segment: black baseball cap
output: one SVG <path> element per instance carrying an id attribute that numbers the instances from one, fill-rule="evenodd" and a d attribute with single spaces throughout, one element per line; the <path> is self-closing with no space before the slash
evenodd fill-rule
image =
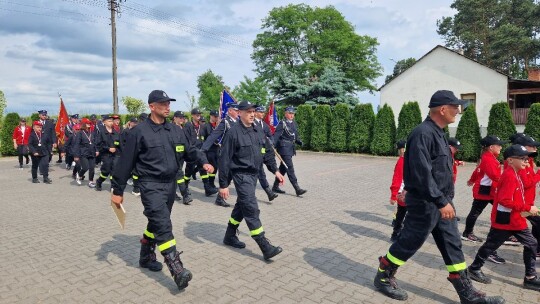
<path id="1" fill-rule="evenodd" d="M 529 156 L 533 154 L 534 154 L 534 152 L 530 152 L 523 146 L 518 144 L 514 144 L 506 149 L 505 150 L 503 154 L 504 159 L 506 159 L 512 157 L 518 157 Z"/>
<path id="2" fill-rule="evenodd" d="M 523 135 L 516 138 L 515 139 L 513 142 L 513 144 L 517 144 L 525 146 L 536 147 L 540 146 L 540 142 L 538 142 L 533 138 L 532 137 L 527 135 Z"/>
<path id="3" fill-rule="evenodd" d="M 181 111 L 177 111 L 174 113 L 174 117 L 183 118 L 185 118 L 185 114 Z"/>
<path id="4" fill-rule="evenodd" d="M 74 114 L 70 116 L 72 117 L 71 118 L 75 119 L 79 119 L 79 114 Z"/>
<path id="5" fill-rule="evenodd" d="M 467 101 L 458 99 L 454 94 L 453 92 L 446 90 L 439 90 L 433 94 L 430 100 L 429 107 L 429 108 L 440 107 L 438 106 L 449 105 L 458 105 L 465 106 L 469 103 Z"/>
<path id="6" fill-rule="evenodd" d="M 191 110 L 191 113 L 192 115 L 197 114 L 202 114 L 202 112 L 197 108 L 195 108 Z"/>
<path id="7" fill-rule="evenodd" d="M 219 116 L 219 112 L 216 110 L 211 110 L 210 113 L 211 116 Z"/>
<path id="8" fill-rule="evenodd" d="M 129 122 L 135 123 L 139 122 L 138 121 L 137 117 L 131 117 L 129 120 Z"/>
<path id="9" fill-rule="evenodd" d="M 451 147 L 452 146 L 458 150 L 461 150 L 462 146 L 460 142 L 455 138 L 452 137 L 448 138 L 448 143 Z"/>
<path id="10" fill-rule="evenodd" d="M 156 102 L 176 101 L 176 99 L 170 98 L 164 91 L 160 90 L 155 90 L 151 92 L 148 97 L 148 104 L 150 104 Z"/>
<path id="11" fill-rule="evenodd" d="M 101 118 L 103 121 L 106 120 L 113 119 L 113 117 L 107 114 L 103 115 L 102 114 Z"/>
<path id="12" fill-rule="evenodd" d="M 504 141 L 499 138 L 499 137 L 491 135 L 485 136 L 487 137 L 482 138 L 480 142 L 483 147 L 487 147 L 493 145 L 503 145 L 507 143 L 508 143 L 508 141 Z"/>
<path id="13" fill-rule="evenodd" d="M 252 103 L 248 101 L 241 101 L 238 105 L 238 109 L 241 110 L 246 110 L 250 109 L 258 107 L 257 106 L 257 105 Z"/>
<path id="14" fill-rule="evenodd" d="M 396 142 L 396 149 L 401 149 L 406 147 L 406 140 L 400 140 Z"/>
<path id="15" fill-rule="evenodd" d="M 142 121 L 143 120 L 147 119 L 148 118 L 148 114 L 146 113 L 141 113 L 138 118 L 138 119 Z"/>
<path id="16" fill-rule="evenodd" d="M 90 119 L 96 119 L 97 118 L 96 114 L 92 114 L 90 117 Z"/>
<path id="17" fill-rule="evenodd" d="M 523 133 L 518 133 L 520 132 L 516 133 L 510 136 L 509 138 L 510 142 L 515 143 L 515 140 L 520 137 L 525 136 L 525 134 Z"/>
<path id="18" fill-rule="evenodd" d="M 26 122 L 26 119 L 24 118 L 20 118 L 20 122 Z"/>

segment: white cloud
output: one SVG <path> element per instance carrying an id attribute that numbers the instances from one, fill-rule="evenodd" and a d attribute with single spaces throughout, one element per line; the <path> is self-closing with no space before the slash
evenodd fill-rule
<path id="1" fill-rule="evenodd" d="M 151 90 L 160 88 L 179 100 L 173 109 L 184 109 L 185 91 L 197 95 L 196 78 L 209 69 L 222 76 L 226 84 L 233 87 L 245 76 L 254 77 L 250 44 L 260 30 L 261 21 L 273 7 L 302 3 L 302 1 L 206 0 L 183 2 L 161 0 L 157 1 L 138 1 L 145 6 L 157 9 L 149 15 L 140 13 L 147 9 L 130 0 L 124 4 L 139 10 L 137 14 L 125 8 L 118 22 L 118 73 L 119 97 L 128 95 L 145 100 Z M 26 115 L 42 107 L 54 112 L 58 107 L 57 92 L 61 92 L 70 113 L 112 112 L 112 98 L 110 28 L 107 20 L 109 13 L 106 8 L 84 5 L 79 1 L 62 1 L 56 2 L 35 0 L 24 2 L 38 7 L 23 6 L 3 3 L 0 9 L 0 88 L 5 94 L 8 101 L 7 111 L 16 111 Z M 386 74 L 392 70 L 394 64 L 390 59 L 398 60 L 409 57 L 418 57 L 442 42 L 436 33 L 436 19 L 453 14 L 449 6 L 452 1 L 348 0 L 315 0 L 307 3 L 317 6 L 333 5 L 355 26 L 358 33 L 377 37 L 379 41 L 378 56 Z M 378 96 L 360 92 L 361 101 L 378 103 Z M 16 12 L 12 10 L 33 12 L 34 14 Z M 379 86 L 384 80 L 384 76 L 378 79 Z M 174 17 L 175 23 L 165 22 Z M 238 40 L 226 43 L 229 39 Z"/>

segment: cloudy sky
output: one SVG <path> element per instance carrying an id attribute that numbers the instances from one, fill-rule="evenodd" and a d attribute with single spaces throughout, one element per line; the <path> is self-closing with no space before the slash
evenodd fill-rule
<path id="1" fill-rule="evenodd" d="M 196 77 L 209 69 L 222 76 L 227 86 L 235 87 L 244 76 L 254 77 L 254 65 L 250 58 L 252 41 L 260 31 L 261 21 L 272 8 L 302 1 L 261 0 L 203 0 L 183 1 L 161 0 L 127 0 L 121 4 L 121 15 L 117 21 L 118 74 L 119 99 L 123 96 L 131 96 L 145 100 L 152 89 L 162 89 L 179 101 L 171 108 L 184 110 L 188 108 L 186 93 L 197 95 Z M 17 112 L 26 115 L 43 108 L 57 114 L 59 105 L 58 92 L 61 93 L 69 113 L 106 113 L 112 111 L 112 88 L 110 14 L 107 8 L 107 0 L 0 0 L 0 88 L 4 93 L 8 102 L 6 112 Z M 450 0 L 372 0 L 318 0 L 302 2 L 315 6 L 333 5 L 354 25 L 358 34 L 378 37 L 378 58 L 384 69 L 384 75 L 376 81 L 379 86 L 383 84 L 385 75 L 391 73 L 395 61 L 410 57 L 418 58 L 438 44 L 444 43 L 436 33 L 436 20 L 453 14 Z M 379 104 L 378 94 L 359 92 L 360 101 Z"/>

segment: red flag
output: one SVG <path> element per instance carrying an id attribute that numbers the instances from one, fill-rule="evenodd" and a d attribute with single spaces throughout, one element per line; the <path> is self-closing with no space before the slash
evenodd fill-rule
<path id="1" fill-rule="evenodd" d="M 264 118 L 264 120 L 270 127 L 272 134 L 274 134 L 277 124 L 278 126 L 279 121 L 276 110 L 274 105 L 274 101 L 271 101 L 266 114 Z"/>
<path id="2" fill-rule="evenodd" d="M 65 140 L 65 127 L 69 122 L 69 118 L 65 107 L 62 99 L 60 96 L 60 108 L 55 128 L 56 134 L 58 141 L 59 144 L 63 145 Z"/>

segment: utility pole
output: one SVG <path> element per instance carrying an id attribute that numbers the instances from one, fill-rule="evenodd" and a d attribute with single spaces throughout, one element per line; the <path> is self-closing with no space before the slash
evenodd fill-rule
<path id="1" fill-rule="evenodd" d="M 116 52 L 116 25 L 115 18 L 119 8 L 119 3 L 115 0 L 108 0 L 109 4 L 109 9 L 111 12 L 111 24 L 112 46 L 112 63 L 113 85 L 113 113 L 117 115 L 119 111 L 118 100 L 117 75 Z"/>

